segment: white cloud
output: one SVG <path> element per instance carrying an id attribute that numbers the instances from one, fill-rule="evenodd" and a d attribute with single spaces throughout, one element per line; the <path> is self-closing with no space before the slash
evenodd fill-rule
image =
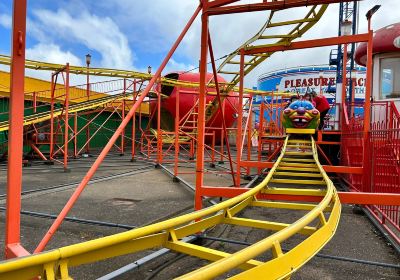
<path id="1" fill-rule="evenodd" d="M 111 18 L 107 17 L 100 17 L 89 13 L 85 11 L 77 15 L 70 15 L 67 11 L 60 9 L 56 12 L 42 9 L 33 12 L 39 21 L 40 31 L 45 31 L 55 40 L 61 40 L 73 43 L 79 43 L 84 45 L 88 48 L 96 51 L 100 53 L 102 58 L 101 61 L 101 67 L 129 69 L 133 69 L 133 55 L 129 47 L 127 37 L 121 33 L 119 28 Z"/>
<path id="2" fill-rule="evenodd" d="M 80 59 L 69 51 L 65 51 L 61 50 L 60 46 L 54 44 L 50 44 L 38 43 L 34 47 L 26 49 L 26 58 L 28 59 L 41 61 L 62 64 L 70 63 L 72 65 L 83 65 Z"/>
<path id="3" fill-rule="evenodd" d="M 114 19 L 120 22 L 128 28 L 132 29 L 131 34 L 138 43 L 148 46 L 150 52 L 154 49 L 167 51 L 172 44 L 197 6 L 199 1 L 189 1 L 173 0 L 169 1 L 155 0 L 150 3 L 146 1 L 136 1 L 132 6 L 130 0 L 121 0 L 108 4 L 114 8 L 119 6 L 118 17 Z M 264 22 L 269 12 L 258 12 L 210 17 L 210 28 L 216 58 L 229 53 L 255 34 Z M 287 67 L 294 67 L 302 65 L 319 64 L 327 64 L 329 59 L 329 53 L 335 46 L 330 47 L 281 53 L 277 53 L 250 73 L 246 78 L 247 86 L 255 85 L 258 76 L 266 72 Z M 375 0 L 366 0 L 358 2 L 360 7 L 360 32 L 365 32 L 366 28 L 365 12 L 379 2 L 383 7 L 373 16 L 373 29 L 379 28 L 399 20 L 395 11 L 400 8 L 400 1 L 396 0 L 379 1 Z M 299 40 L 336 36 L 338 31 L 338 4 L 331 4 L 321 20 Z M 180 55 L 185 55 L 189 64 L 197 65 L 200 51 L 200 22 L 199 17 L 186 36 L 178 50 Z M 297 8 L 278 12 L 278 18 L 287 20 L 301 18 L 300 14 L 309 8 Z M 284 28 L 274 28 L 273 32 L 276 34 L 282 32 Z M 261 1 L 242 1 L 242 3 L 259 2 Z"/>
<path id="4" fill-rule="evenodd" d="M 6 14 L 0 14 L 0 25 L 6 28 L 11 28 L 12 23 L 12 19 L 10 15 Z"/>
<path id="5" fill-rule="evenodd" d="M 178 62 L 172 58 L 171 58 L 167 65 L 166 66 L 165 71 L 164 69 L 163 73 L 167 73 L 173 71 L 187 71 L 193 69 L 198 66 L 191 65 L 193 64 L 188 64 L 180 62 Z"/>

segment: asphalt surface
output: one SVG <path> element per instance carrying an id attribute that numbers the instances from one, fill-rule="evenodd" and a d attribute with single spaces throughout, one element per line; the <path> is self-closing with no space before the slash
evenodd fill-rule
<path id="1" fill-rule="evenodd" d="M 171 177 L 163 171 L 146 162 L 138 161 L 131 163 L 128 155 L 122 157 L 114 155 L 107 158 L 105 163 L 94 176 L 103 180 L 89 184 L 68 216 L 73 217 L 136 226 L 143 226 L 193 210 L 193 193 L 181 184 L 172 181 Z M 22 210 L 52 214 L 58 214 L 73 191 L 76 184 L 84 175 L 94 158 L 83 158 L 70 163 L 71 170 L 67 174 L 59 165 L 47 166 L 39 164 L 24 168 L 23 183 L 23 191 L 34 190 L 54 186 L 59 187 L 23 195 Z M 322 254 L 394 264 L 400 265 L 400 258 L 380 235 L 365 216 L 353 214 L 352 206 L 343 206 L 341 219 L 336 235 L 322 250 Z M 400 279 L 400 270 L 315 257 L 298 271 L 291 279 Z M 126 274 L 117 279 L 169 279 L 193 270 L 208 262 L 191 257 L 186 257 L 175 260 L 176 254 L 170 253 Z M 97 238 L 124 231 L 124 229 L 64 222 L 46 249 L 51 249 Z M 147 255 L 154 251 L 145 251 L 71 269 L 71 274 L 74 279 L 95 279 Z M 28 251 L 33 251 L 53 220 L 22 215 L 21 235 L 22 243 Z M 207 235 L 253 243 L 265 237 L 272 232 L 238 227 L 218 226 Z M 261 211 L 251 208 L 239 214 L 243 217 L 257 218 L 271 221 L 292 222 L 300 217 L 302 213 L 285 210 L 270 209 Z M 205 182 L 210 185 L 229 186 L 232 181 L 229 175 L 208 173 Z M 202 241 L 211 247 L 228 252 L 233 252 L 244 247 L 223 242 Z M 5 193 L 6 172 L 0 171 L 0 195 Z M 289 248 L 304 237 L 297 237 L 282 245 Z M 5 220 L 4 212 L 0 212 L 0 230 L 4 232 Z M 194 184 L 194 174 L 181 175 L 189 183 Z M 191 164 L 186 164 L 180 171 L 195 171 Z M 266 253 L 259 258 L 265 260 L 271 257 Z M 4 245 L 4 233 L 0 238 L 0 245 Z M 120 175 L 116 178 L 106 178 L 116 174 Z M 220 278 L 231 275 L 234 271 Z M 210 167 L 209 171 L 217 171 Z M 4 207 L 4 198 L 1 202 Z"/>

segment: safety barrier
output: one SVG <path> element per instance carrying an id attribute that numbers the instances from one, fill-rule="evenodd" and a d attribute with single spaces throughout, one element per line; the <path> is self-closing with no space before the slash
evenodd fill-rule
<path id="1" fill-rule="evenodd" d="M 343 163 L 350 166 L 362 166 L 364 148 L 368 155 L 369 160 L 365 163 L 363 175 L 348 175 L 346 179 L 353 190 L 363 192 L 388 193 L 400 193 L 400 177 L 395 175 L 400 173 L 400 115 L 393 102 L 373 102 L 371 110 L 372 119 L 370 132 L 365 138 L 363 132 L 362 117 L 351 118 L 348 124 L 344 127 L 342 143 Z M 400 244 L 400 206 L 371 205 L 367 207 L 372 215 L 387 232 L 396 243 Z"/>
<path id="2" fill-rule="evenodd" d="M 0 263 L 0 279 L 30 279 L 39 276 L 49 279 L 70 279 L 69 268 L 126 254 L 157 247 L 164 247 L 182 253 L 211 261 L 209 265 L 182 276 L 178 279 L 210 279 L 236 268 L 246 270 L 232 277 L 232 279 L 258 279 L 261 274 L 263 279 L 280 279 L 290 276 L 312 257 L 328 242 L 335 232 L 340 216 L 340 203 L 334 186 L 318 161 L 317 149 L 313 139 L 300 140 L 287 136 L 281 154 L 264 180 L 257 186 L 238 196 L 205 209 L 144 227 L 102 238 Z M 274 231 L 275 233 L 250 246 L 232 254 L 201 246 L 183 242 L 183 238 L 213 227 L 218 224 L 237 225 Z M 291 224 L 240 218 L 236 215 L 247 207 L 274 208 L 308 211 L 303 217 Z M 260 196 L 268 193 L 313 196 L 320 198 L 320 203 L 299 203 L 261 200 Z M 308 237 L 302 241 L 287 252 L 282 252 L 281 243 L 298 233 Z M 264 262 L 254 258 L 267 251 L 272 251 L 273 258 Z M 289 165 L 291 172 L 285 171 Z M 279 179 L 283 174 L 286 179 Z M 300 146 L 302 151 L 297 151 Z M 297 179 L 305 177 L 304 180 Z"/>

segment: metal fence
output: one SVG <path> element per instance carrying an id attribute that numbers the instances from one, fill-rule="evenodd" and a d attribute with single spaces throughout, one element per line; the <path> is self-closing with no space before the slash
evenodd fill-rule
<path id="1" fill-rule="evenodd" d="M 362 118 L 353 117 L 348 120 L 343 127 L 342 152 L 342 164 L 350 166 L 363 166 L 363 157 L 368 158 L 365 162 L 363 175 L 348 175 L 344 177 L 353 191 L 381 193 L 400 193 L 400 115 L 393 102 L 373 102 L 371 110 L 371 128 L 366 138 L 364 136 Z M 367 208 L 371 214 L 397 243 L 400 244 L 400 206 L 369 205 Z"/>

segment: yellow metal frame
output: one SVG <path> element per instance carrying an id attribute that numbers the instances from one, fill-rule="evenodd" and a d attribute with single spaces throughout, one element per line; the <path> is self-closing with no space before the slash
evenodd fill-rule
<path id="1" fill-rule="evenodd" d="M 340 203 L 334 186 L 318 161 L 317 150 L 314 140 L 310 137 L 309 145 L 305 143 L 312 151 L 312 157 L 315 161 L 316 169 L 321 175 L 326 188 L 313 189 L 285 188 L 273 188 L 269 186 L 277 169 L 286 155 L 289 136 L 285 140 L 281 154 L 273 167 L 264 180 L 257 186 L 238 196 L 205 209 L 144 227 L 90 241 L 68 246 L 26 257 L 7 261 L 0 263 L 0 279 L 31 279 L 37 276 L 45 277 L 45 279 L 70 279 L 68 269 L 82 264 L 91 263 L 105 259 L 158 247 L 163 247 L 193 256 L 211 261 L 212 263 L 192 272 L 182 276 L 177 279 L 210 279 L 236 268 L 245 270 L 231 279 L 282 279 L 288 277 L 318 252 L 332 237 L 335 232 L 340 216 Z M 228 224 L 272 230 L 276 232 L 264 239 L 244 249 L 232 254 L 200 246 L 181 242 L 183 238 L 224 223 Z M 278 208 L 308 211 L 304 216 L 292 224 L 246 219 L 234 217 L 248 206 L 267 208 Z M 313 195 L 321 198 L 320 202 L 315 204 L 303 203 L 264 201 L 257 199 L 257 195 L 262 193 L 300 195 Z M 283 252 L 280 245 L 284 241 L 296 234 L 307 235 L 306 239 L 288 252 Z M 253 259 L 268 250 L 272 250 L 273 258 L 266 262 L 257 261 Z M 312 221 L 319 221 L 317 227 Z"/>
<path id="2" fill-rule="evenodd" d="M 275 18 L 279 18 L 279 10 L 277 11 L 271 11 L 266 22 L 258 32 L 251 38 L 239 47 L 226 58 L 221 64 L 218 69 L 218 73 L 229 76 L 230 82 L 220 84 L 223 86 L 222 93 L 226 93 L 232 90 L 237 91 L 235 87 L 238 83 L 240 79 L 240 50 L 263 46 L 267 47 L 284 45 L 287 46 L 291 44 L 294 40 L 299 38 L 315 25 L 320 19 L 326 10 L 328 6 L 327 4 L 323 5 L 313 5 L 305 16 L 304 18 L 292 20 L 273 22 Z M 246 56 L 244 66 L 244 75 L 246 75 L 271 56 L 275 52 L 269 52 L 269 53 Z M 293 26 L 287 34 L 275 35 L 267 35 L 270 29 L 279 26 Z M 215 113 L 218 108 L 218 100 L 216 97 L 211 104 L 213 105 L 206 109 L 206 115 L 209 119 Z M 274 40 L 274 43 L 262 44 L 263 40 Z M 285 94 L 278 92 L 274 93 L 275 96 Z M 231 70 L 232 66 L 236 70 Z M 259 93 L 255 93 L 259 95 L 264 95 Z M 221 100 L 225 99 L 223 96 Z M 277 17 L 273 16 L 278 15 Z"/>
<path id="3" fill-rule="evenodd" d="M 108 96 L 83 102 L 76 104 L 70 105 L 68 112 L 71 113 L 78 112 L 95 108 L 103 106 L 109 103 L 116 102 L 124 100 L 132 100 L 134 94 L 131 93 L 127 94 L 108 95 Z M 50 119 L 51 117 L 50 111 L 43 112 L 35 113 L 24 117 L 24 126 L 42 122 Z M 0 122 L 0 132 L 5 131 L 9 129 L 9 124 L 8 120 L 6 121 Z M 59 116 L 63 114 L 63 108 L 58 108 L 53 110 L 53 117 Z"/>
<path id="4" fill-rule="evenodd" d="M 149 80 L 153 77 L 151 74 L 134 71 L 117 69 L 101 68 L 88 68 L 80 66 L 75 66 L 69 65 L 69 71 L 71 74 L 84 75 L 112 77 L 128 78 L 132 79 Z M 39 70 L 46 71 L 56 71 L 65 67 L 65 65 L 38 61 L 32 60 L 25 60 L 25 67 L 29 69 Z M 165 78 L 165 77 L 160 78 L 160 83 L 164 85 L 176 86 L 190 88 L 199 88 L 199 83 Z M 248 88 L 244 89 L 244 93 L 249 93 L 260 95 L 270 95 L 273 93 L 266 91 L 256 90 Z M 0 55 L 0 64 L 10 65 L 11 58 L 6 55 Z M 287 97 L 288 93 L 280 92 L 282 93 L 274 93 L 274 95 L 283 95 Z M 240 88 L 233 86 L 232 89 L 233 91 L 238 92 Z M 208 87 L 215 87 L 215 84 L 211 83 Z M 217 95 L 211 92 L 210 95 Z"/>

